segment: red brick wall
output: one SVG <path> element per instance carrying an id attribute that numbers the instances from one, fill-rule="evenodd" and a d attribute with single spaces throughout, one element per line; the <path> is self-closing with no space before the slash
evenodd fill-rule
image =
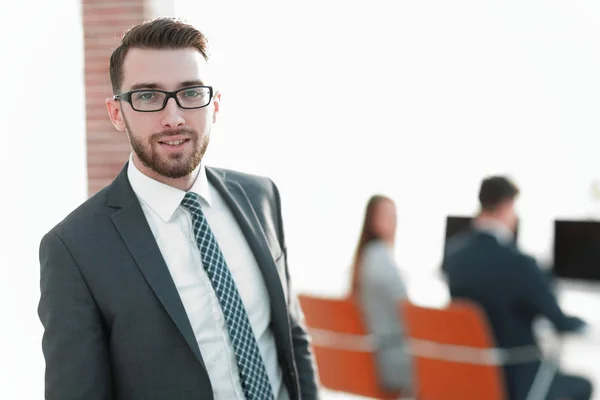
<path id="1" fill-rule="evenodd" d="M 125 133 L 117 131 L 111 123 L 106 110 L 105 100 L 112 95 L 109 76 L 109 59 L 112 52 L 118 45 L 122 34 L 125 30 L 146 19 L 145 0 L 82 0 L 85 55 L 85 77 L 87 140 L 88 194 L 92 195 L 111 182 L 127 160 L 130 150 L 129 144 Z"/>

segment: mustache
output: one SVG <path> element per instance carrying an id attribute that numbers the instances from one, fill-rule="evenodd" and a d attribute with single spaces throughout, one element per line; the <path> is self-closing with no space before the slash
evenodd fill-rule
<path id="1" fill-rule="evenodd" d="M 180 136 L 196 137 L 198 133 L 194 130 L 189 128 L 181 128 L 177 129 L 173 129 L 165 130 L 152 134 L 152 139 L 159 141 L 162 140 L 168 139 L 169 137 Z"/>

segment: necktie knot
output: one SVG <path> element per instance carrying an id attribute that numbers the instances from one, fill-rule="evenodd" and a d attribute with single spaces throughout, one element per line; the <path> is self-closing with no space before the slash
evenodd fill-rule
<path id="1" fill-rule="evenodd" d="M 187 192 L 184 197 L 184 198 L 181 203 L 184 207 L 186 207 L 191 213 L 197 215 L 202 215 L 202 211 L 200 203 L 200 198 L 198 194 L 191 192 Z"/>

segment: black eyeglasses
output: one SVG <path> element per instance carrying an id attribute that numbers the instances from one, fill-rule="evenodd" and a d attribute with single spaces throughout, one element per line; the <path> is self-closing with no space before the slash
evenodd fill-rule
<path id="1" fill-rule="evenodd" d="M 119 94 L 113 96 L 113 100 L 122 100 L 128 102 L 136 112 L 155 112 L 163 110 L 170 98 L 174 98 L 178 106 L 183 109 L 196 109 L 208 106 L 213 96 L 213 88 L 210 86 L 192 86 L 173 91 L 172 92 L 154 89 L 141 89 Z"/>

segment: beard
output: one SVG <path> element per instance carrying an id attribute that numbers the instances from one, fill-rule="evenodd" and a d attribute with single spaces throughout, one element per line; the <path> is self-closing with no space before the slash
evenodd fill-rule
<path id="1" fill-rule="evenodd" d="M 166 130 L 153 134 L 146 138 L 137 137 L 132 131 L 126 121 L 126 130 L 133 150 L 143 164 L 161 176 L 175 179 L 184 177 L 192 173 L 199 165 L 205 153 L 209 143 L 210 133 L 210 125 L 207 133 L 201 136 L 193 129 L 185 128 Z M 162 150 L 159 141 L 168 141 L 169 137 L 182 136 L 191 142 L 192 153 L 185 149 L 180 152 L 170 154 Z"/>

